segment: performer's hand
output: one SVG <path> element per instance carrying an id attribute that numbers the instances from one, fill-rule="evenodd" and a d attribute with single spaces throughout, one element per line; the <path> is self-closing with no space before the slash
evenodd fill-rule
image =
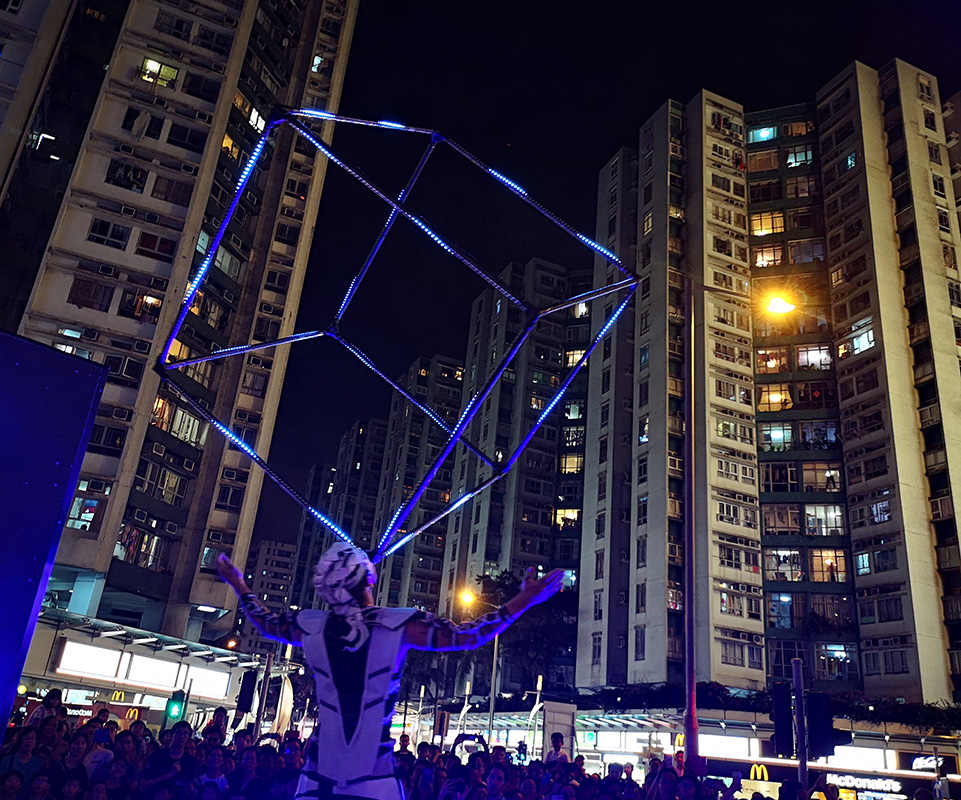
<path id="1" fill-rule="evenodd" d="M 218 555 L 216 562 L 218 573 L 222 579 L 233 587 L 238 590 L 246 585 L 243 574 L 224 553 Z"/>
<path id="2" fill-rule="evenodd" d="M 529 569 L 522 583 L 518 598 L 524 602 L 526 608 L 544 602 L 559 591 L 563 584 L 564 571 L 559 569 L 553 570 L 541 579 L 534 578 L 534 569 Z"/>

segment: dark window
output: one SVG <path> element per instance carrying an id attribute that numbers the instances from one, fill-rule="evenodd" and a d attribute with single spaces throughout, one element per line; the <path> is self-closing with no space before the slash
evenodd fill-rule
<path id="1" fill-rule="evenodd" d="M 75 306 L 90 308 L 101 311 L 105 311 L 109 308 L 115 288 L 89 279 L 76 277 L 68 295 L 67 302 Z"/>
<path id="2" fill-rule="evenodd" d="M 190 128 L 177 124 L 172 124 L 167 138 L 167 142 L 198 154 L 203 152 L 207 139 L 207 132 Z"/>
<path id="3" fill-rule="evenodd" d="M 183 85 L 183 91 L 187 94 L 210 102 L 215 103 L 218 97 L 221 85 L 220 81 L 197 74 L 193 73 L 187 73 Z"/>

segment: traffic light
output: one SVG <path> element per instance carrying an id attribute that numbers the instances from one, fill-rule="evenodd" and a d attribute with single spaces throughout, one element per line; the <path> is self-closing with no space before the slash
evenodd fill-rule
<path id="1" fill-rule="evenodd" d="M 439 736 L 442 742 L 448 734 L 450 722 L 450 712 L 444 711 L 437 711 L 434 721 L 433 732 L 433 737 L 437 737 Z"/>
<path id="2" fill-rule="evenodd" d="M 175 722 L 183 718 L 186 710 L 186 693 L 182 690 L 173 691 L 171 698 L 167 700 L 165 711 L 165 716 L 167 720 Z"/>
<path id="3" fill-rule="evenodd" d="M 791 685 L 787 682 L 780 681 L 774 683 L 771 689 L 773 704 L 772 716 L 774 725 L 774 741 L 775 753 L 780 756 L 793 757 L 795 753 L 794 728 Z"/>
<path id="4" fill-rule="evenodd" d="M 517 752 L 518 760 L 522 763 L 527 760 L 528 752 L 528 746 L 526 742 L 522 741 L 517 743 Z"/>
<path id="5" fill-rule="evenodd" d="M 244 673 L 241 679 L 240 689 L 236 701 L 236 711 L 239 713 L 246 713 L 252 711 L 253 699 L 257 681 L 257 671 L 252 669 L 248 669 Z"/>
<path id="6" fill-rule="evenodd" d="M 807 731 L 809 746 L 809 757 L 814 758 L 833 755 L 835 747 L 850 744 L 853 738 L 851 732 L 834 728 L 834 720 L 831 708 L 831 697 L 827 693 L 808 691 L 805 696 L 805 702 L 807 717 Z"/>

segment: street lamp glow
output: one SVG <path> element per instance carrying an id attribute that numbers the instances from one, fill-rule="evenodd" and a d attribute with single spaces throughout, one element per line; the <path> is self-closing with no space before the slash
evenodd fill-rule
<path id="1" fill-rule="evenodd" d="M 461 601 L 465 605 L 471 605 L 476 599 L 474 595 L 469 591 L 464 591 L 460 596 Z"/>
<path id="2" fill-rule="evenodd" d="M 796 306 L 788 301 L 784 298 L 779 296 L 774 296 L 769 302 L 766 310 L 770 313 L 781 314 L 785 314 L 795 310 Z"/>

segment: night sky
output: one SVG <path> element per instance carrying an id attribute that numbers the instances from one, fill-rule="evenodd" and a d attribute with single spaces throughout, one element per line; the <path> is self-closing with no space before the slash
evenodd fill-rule
<path id="1" fill-rule="evenodd" d="M 510 0 L 362 0 L 340 107 L 342 115 L 398 122 L 439 131 L 512 180 L 578 230 L 593 236 L 597 169 L 621 146 L 637 146 L 638 127 L 669 98 L 687 102 L 703 87 L 742 103 L 750 111 L 814 100 L 814 92 L 855 59 L 877 69 L 897 56 L 938 76 L 943 99 L 961 89 L 961 5 L 954 0 L 844 2 L 743 3 L 729 9 L 710 3 Z M 439 353 L 464 357 L 470 303 L 485 285 L 405 221 L 397 223 L 343 321 L 342 332 L 370 355 L 387 374 L 397 378 L 417 356 Z M 589 252 L 535 215 L 493 181 L 448 151 L 437 151 L 409 200 L 418 215 L 492 271 L 536 255 L 563 263 L 590 264 Z M 321 340 L 294 345 L 269 460 L 294 486 L 304 489 L 311 464 L 334 460 L 340 435 L 358 418 L 387 415 L 390 391 L 333 342 Z M 296 330 L 326 327 L 384 222 L 388 208 L 339 169 L 329 170 Z M 333 140 L 334 151 L 394 196 L 408 179 L 426 145 L 426 138 L 340 125 Z M 254 537 L 295 540 L 300 510 L 267 480 Z"/>

